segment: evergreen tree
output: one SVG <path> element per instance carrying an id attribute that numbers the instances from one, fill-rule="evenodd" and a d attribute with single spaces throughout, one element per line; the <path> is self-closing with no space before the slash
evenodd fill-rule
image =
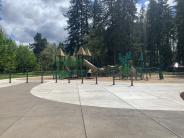
<path id="1" fill-rule="evenodd" d="M 70 52 L 70 54 L 73 54 L 74 51 L 79 49 L 80 46 L 84 46 L 85 44 L 85 37 L 89 32 L 89 19 L 91 15 L 91 4 L 89 0 L 71 0 L 70 2 L 70 6 L 69 10 L 66 15 L 67 18 L 68 16 L 68 26 L 67 28 L 69 36 L 67 41 L 68 45 L 66 49 L 66 50 Z"/>
<path id="2" fill-rule="evenodd" d="M 104 19 L 104 13 L 102 5 L 102 1 L 100 0 L 95 0 L 93 4 L 92 17 L 92 29 L 91 27 L 90 32 L 87 38 L 87 42 L 88 42 L 86 46 L 90 49 L 95 56 L 103 56 L 105 54 L 104 47 L 104 36 L 105 26 L 103 21 Z"/>
<path id="3" fill-rule="evenodd" d="M 172 36 L 174 26 L 173 23 L 173 19 L 172 10 L 167 3 L 168 0 L 160 0 L 156 1 L 154 0 L 150 0 L 150 2 L 147 13 L 147 47 L 149 58 L 149 59 L 150 66 L 161 66 L 166 68 L 167 67 L 172 63 L 172 48 L 171 50 L 172 45 L 171 41 L 173 38 L 173 34 Z"/>
<path id="4" fill-rule="evenodd" d="M 108 55 L 113 55 L 109 57 L 109 61 L 115 65 L 118 57 L 118 53 L 120 53 L 124 54 L 132 49 L 133 31 L 133 25 L 135 17 L 136 12 L 135 1 L 133 0 L 116 0 L 118 1 L 110 0 L 105 0 L 108 8 L 107 14 L 108 12 L 107 23 L 107 27 L 105 39 L 106 44 L 108 48 Z"/>
<path id="5" fill-rule="evenodd" d="M 34 53 L 37 58 L 37 62 L 41 62 L 38 60 L 40 60 L 40 56 L 41 52 L 45 49 L 48 43 L 47 44 L 47 39 L 42 37 L 42 34 L 41 33 L 37 33 L 34 38 L 34 44 L 31 44 L 30 46 L 33 50 Z"/>
<path id="6" fill-rule="evenodd" d="M 177 15 L 176 19 L 177 31 L 177 36 L 178 40 L 177 47 L 177 58 L 180 63 L 184 65 L 184 0 L 175 0 L 177 1 L 177 5 L 176 7 L 177 13 L 176 11 Z"/>
<path id="7" fill-rule="evenodd" d="M 147 25 L 146 23 L 147 29 L 147 48 L 148 56 L 147 56 L 149 59 L 149 65 L 152 66 L 157 66 L 158 62 L 157 59 L 158 61 L 157 53 L 158 55 L 158 48 L 157 44 L 158 38 L 159 40 L 158 34 L 160 31 L 159 32 L 158 18 L 159 14 L 158 13 L 157 4 L 155 0 L 150 0 L 150 3 L 148 7 L 147 16 Z"/>
<path id="8" fill-rule="evenodd" d="M 159 5 L 163 8 L 162 12 L 161 21 L 161 38 L 161 42 L 159 50 L 160 52 L 159 59 L 160 57 L 160 63 L 162 67 L 166 69 L 172 64 L 173 60 L 173 50 L 172 52 L 173 43 L 172 43 L 175 38 L 175 31 L 174 18 L 173 11 L 172 7 L 171 7 L 167 4 L 168 2 L 168 0 L 160 0 L 159 3 Z"/>
<path id="9" fill-rule="evenodd" d="M 145 55 L 145 44 L 146 46 L 145 38 L 146 40 L 145 31 L 145 11 L 146 13 L 144 6 L 142 5 L 140 12 L 140 14 L 139 12 L 137 18 L 134 23 L 133 34 L 133 50 L 132 48 L 133 55 L 133 59 L 135 59 L 135 61 L 139 61 L 136 59 L 139 59 L 142 53 L 144 55 L 143 58 Z M 140 66 L 139 64 L 138 66 Z"/>
<path id="10" fill-rule="evenodd" d="M 94 0 L 92 14 L 93 21 L 92 25 L 93 29 L 101 31 L 103 31 L 105 26 L 104 19 L 105 14 L 105 10 L 103 6 L 102 0 Z"/>

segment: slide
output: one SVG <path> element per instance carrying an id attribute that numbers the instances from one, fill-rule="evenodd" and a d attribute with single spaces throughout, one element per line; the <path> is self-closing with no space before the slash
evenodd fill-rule
<path id="1" fill-rule="evenodd" d="M 84 60 L 84 64 L 92 70 L 92 72 L 103 71 L 105 69 L 101 68 L 100 69 L 98 68 L 87 60 L 85 58 Z"/>
<path id="2" fill-rule="evenodd" d="M 85 58 L 84 60 L 84 64 L 92 70 L 92 72 L 97 72 L 98 70 L 98 68 L 87 60 Z"/>

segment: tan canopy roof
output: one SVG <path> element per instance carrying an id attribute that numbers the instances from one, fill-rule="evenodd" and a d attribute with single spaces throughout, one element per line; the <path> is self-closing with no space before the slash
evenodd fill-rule
<path id="1" fill-rule="evenodd" d="M 87 47 L 86 49 L 86 55 L 91 57 L 92 55 L 89 49 Z"/>
<path id="2" fill-rule="evenodd" d="M 80 47 L 77 53 L 77 55 L 85 56 L 86 54 L 86 53 L 83 47 Z"/>
<path id="3" fill-rule="evenodd" d="M 58 56 L 63 57 L 65 57 L 65 55 L 62 49 L 60 48 L 58 52 Z"/>

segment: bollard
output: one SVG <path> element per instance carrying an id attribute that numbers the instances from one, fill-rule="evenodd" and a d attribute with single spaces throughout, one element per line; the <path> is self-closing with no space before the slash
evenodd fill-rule
<path id="1" fill-rule="evenodd" d="M 28 83 L 28 71 L 26 74 L 26 83 Z"/>
<path id="2" fill-rule="evenodd" d="M 70 79 L 71 73 L 69 71 L 68 82 L 69 83 L 70 83 Z"/>
<path id="3" fill-rule="evenodd" d="M 115 74 L 113 70 L 113 85 L 115 85 Z"/>
<path id="4" fill-rule="evenodd" d="M 82 83 L 81 81 L 82 85 L 84 83 L 83 72 L 82 70 L 81 74 L 82 76 L 81 80 L 82 78 Z"/>
<path id="5" fill-rule="evenodd" d="M 43 70 L 41 73 L 41 83 L 43 83 Z"/>
<path id="6" fill-rule="evenodd" d="M 56 72 L 56 77 L 55 75 L 56 79 L 56 84 L 58 82 L 58 78 L 57 71 Z"/>
<path id="7" fill-rule="evenodd" d="M 11 73 L 9 73 L 9 83 L 13 82 L 11 80 Z"/>
<path id="8" fill-rule="evenodd" d="M 83 80 L 83 75 L 82 78 L 82 85 L 84 83 Z"/>
<path id="9" fill-rule="evenodd" d="M 133 84 L 133 70 L 132 68 L 130 72 L 131 78 L 131 86 L 135 86 Z"/>
<path id="10" fill-rule="evenodd" d="M 98 84 L 98 72 L 96 72 L 96 84 Z"/>

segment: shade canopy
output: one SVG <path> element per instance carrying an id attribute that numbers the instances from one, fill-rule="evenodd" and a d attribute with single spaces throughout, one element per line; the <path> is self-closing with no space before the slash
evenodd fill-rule
<path id="1" fill-rule="evenodd" d="M 92 55 L 89 49 L 87 47 L 86 50 L 86 56 L 87 56 L 91 57 Z"/>
<path id="2" fill-rule="evenodd" d="M 80 47 L 77 53 L 78 56 L 86 56 L 86 53 L 83 47 Z"/>

